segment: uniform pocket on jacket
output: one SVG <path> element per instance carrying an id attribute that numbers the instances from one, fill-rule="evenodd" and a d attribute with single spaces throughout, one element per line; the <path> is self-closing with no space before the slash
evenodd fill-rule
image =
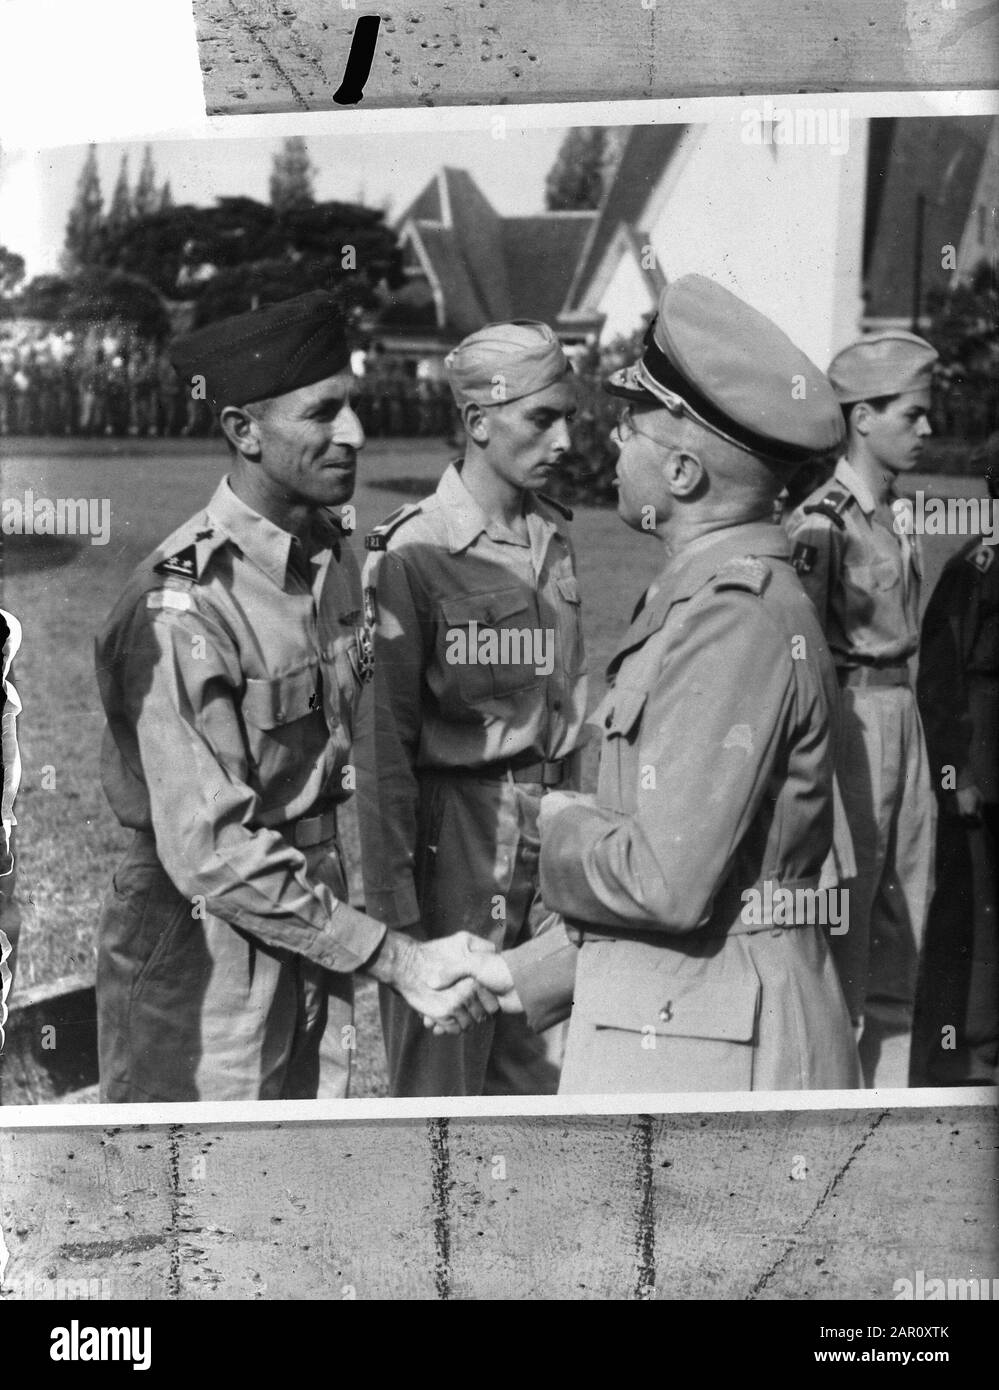
<path id="1" fill-rule="evenodd" d="M 530 625 L 531 605 L 527 594 L 522 588 L 510 587 L 485 591 L 442 600 L 444 664 L 457 672 L 458 685 L 466 699 L 474 701 L 510 694 L 536 686 L 541 679 L 536 667 L 543 663 L 543 654 L 538 649 L 539 633 Z"/>
<path id="2" fill-rule="evenodd" d="M 844 568 L 844 577 L 847 583 L 866 592 L 888 590 L 900 583 L 900 567 L 888 559 L 867 565 L 848 566 Z"/>

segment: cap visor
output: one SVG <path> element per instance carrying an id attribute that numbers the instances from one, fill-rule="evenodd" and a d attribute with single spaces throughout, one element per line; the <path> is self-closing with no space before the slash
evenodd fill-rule
<path id="1" fill-rule="evenodd" d="M 609 394 L 622 398 L 648 402 L 655 402 L 656 398 L 640 382 L 637 375 L 638 364 L 633 364 L 628 367 L 620 369 L 604 380 L 602 384 L 603 390 Z"/>

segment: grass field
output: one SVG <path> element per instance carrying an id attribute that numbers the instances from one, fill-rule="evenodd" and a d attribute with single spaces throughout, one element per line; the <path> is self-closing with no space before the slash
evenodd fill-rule
<path id="1" fill-rule="evenodd" d="M 100 901 L 129 837 L 112 816 L 99 786 L 98 755 L 103 722 L 92 664 L 93 639 L 134 565 L 208 498 L 227 467 L 224 449 L 214 441 L 7 440 L 2 466 L 3 496 L 22 497 L 29 487 L 40 496 L 108 498 L 111 510 L 110 542 L 105 546 L 91 545 L 87 537 L 4 536 L 3 607 L 20 618 L 25 633 L 14 676 L 24 709 L 18 725 L 23 771 L 16 807 L 18 824 L 16 897 L 22 917 L 17 972 L 19 984 L 34 984 L 93 969 L 95 927 Z M 603 670 L 636 599 L 663 562 L 656 541 L 624 528 L 613 510 L 579 507 L 574 525 L 591 672 L 591 705 L 603 694 Z M 412 496 L 418 479 L 431 491 L 449 456 L 445 446 L 426 440 L 373 440 L 363 454 L 355 504 L 361 533 Z M 358 1068 L 354 1094 L 375 1095 L 385 1091 L 374 988 L 361 982 L 358 1007 Z M 925 536 L 924 603 L 946 559 L 962 538 Z M 933 495 L 982 495 L 981 479 L 913 477 L 909 485 Z M 355 902 L 360 896 L 356 825 L 348 812 L 341 827 Z"/>

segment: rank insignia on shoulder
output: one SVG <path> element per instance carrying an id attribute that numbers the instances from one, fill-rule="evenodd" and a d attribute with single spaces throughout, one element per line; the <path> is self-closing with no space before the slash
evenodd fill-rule
<path id="1" fill-rule="evenodd" d="M 967 557 L 968 562 L 982 574 L 988 573 L 995 560 L 995 547 L 984 543 L 972 551 Z"/>
<path id="2" fill-rule="evenodd" d="M 198 565 L 195 545 L 192 544 L 159 562 L 153 567 L 155 573 L 162 574 L 176 575 L 183 578 L 196 579 L 198 575 Z"/>
<path id="3" fill-rule="evenodd" d="M 841 530 L 846 530 L 846 524 L 842 516 L 852 501 L 852 495 L 845 491 L 836 490 L 828 492 L 818 503 L 802 506 L 802 514 L 817 514 L 825 517 L 830 520 Z"/>
<path id="4" fill-rule="evenodd" d="M 388 541 L 394 533 L 402 524 L 420 513 L 422 509 L 420 503 L 405 504 L 392 513 L 381 523 L 373 528 L 365 537 L 364 545 L 366 550 L 373 551 L 381 551 L 386 549 Z"/>
<path id="5" fill-rule="evenodd" d="M 762 593 L 770 577 L 770 567 L 756 556 L 737 556 L 727 561 L 720 569 L 715 577 L 715 588 L 741 588 L 758 595 Z"/>
<path id="6" fill-rule="evenodd" d="M 814 568 L 818 554 L 817 548 L 802 542 L 795 545 L 791 558 L 791 563 L 796 572 L 801 575 L 810 573 Z"/>

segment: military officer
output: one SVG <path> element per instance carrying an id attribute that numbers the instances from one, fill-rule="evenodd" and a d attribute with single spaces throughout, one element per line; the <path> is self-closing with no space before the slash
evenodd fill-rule
<path id="1" fill-rule="evenodd" d="M 917 692 L 937 799 L 936 884 L 929 911 L 915 1022 L 911 1080 L 914 1085 L 996 1084 L 999 1059 L 999 1001 L 997 900 L 999 896 L 999 567 L 994 529 L 989 538 L 975 537 L 948 561 L 928 605 L 922 627 Z M 994 435 L 984 451 L 989 463 L 987 482 L 993 513 L 999 498 L 999 435 Z"/>
<path id="2" fill-rule="evenodd" d="M 619 643 L 608 670 L 609 689 L 592 717 L 603 735 L 596 797 L 555 794 L 542 806 L 540 882 L 546 906 L 563 916 L 532 941 L 481 963 L 480 977 L 539 1028 L 572 1009 L 560 1091 L 602 1093 L 853 1087 L 860 1080 L 855 1044 L 824 931 L 840 917 L 834 897 L 819 892 L 819 875 L 832 841 L 835 675 L 818 619 L 790 564 L 786 534 L 771 522 L 774 499 L 794 467 L 842 439 L 841 415 L 824 375 L 767 318 L 706 277 L 688 274 L 665 288 L 640 361 L 613 374 L 606 388 L 626 401 L 617 430 L 619 514 L 635 530 L 652 530 L 664 544 L 666 561 Z"/>
<path id="3" fill-rule="evenodd" d="M 350 407 L 351 376 L 343 320 L 330 298 L 317 292 L 220 322 L 176 342 L 172 356 L 186 387 L 204 385 L 229 447 L 233 469 L 205 506 L 137 567 L 97 641 L 97 674 L 107 719 L 101 779 L 118 821 L 135 832 L 104 907 L 99 932 L 97 989 L 102 1099 L 109 1101 L 308 1098 L 315 1095 L 328 995 L 342 1024 L 340 1094 L 346 1093 L 352 1037 L 352 971 L 364 969 L 425 1011 L 482 1018 L 484 1008 L 467 983 L 444 989 L 461 971 L 443 968 L 460 941 L 423 950 L 386 934 L 385 924 L 348 906 L 335 812 L 352 784 L 347 769 L 361 679 L 362 604 L 358 570 L 333 507 L 351 497 L 363 434 Z"/>
<path id="4" fill-rule="evenodd" d="M 919 951 L 931 886 L 933 846 L 933 809 L 926 750 L 908 665 L 919 642 L 920 556 L 908 502 L 896 496 L 896 478 L 918 466 L 929 428 L 930 388 L 936 351 L 913 333 L 894 330 L 869 336 L 840 351 L 829 367 L 829 376 L 847 421 L 848 445 L 832 476 L 795 510 L 788 522 L 796 568 L 818 612 L 838 671 L 844 726 L 838 764 L 839 781 L 856 860 L 856 876 L 849 880 L 850 930 L 832 942 L 858 1041 L 867 1086 L 907 1086 L 912 1014 Z"/>
<path id="5" fill-rule="evenodd" d="M 540 491 L 568 449 L 575 394 L 569 363 L 553 331 L 542 322 L 491 324 L 465 339 L 446 359 L 448 378 L 466 430 L 464 455 L 445 470 L 435 494 L 397 513 L 373 534 L 364 580 L 377 607 L 374 743 L 358 752 L 362 853 L 367 907 L 394 929 L 422 941 L 466 929 L 498 945 L 512 945 L 537 930 L 545 915 L 537 889 L 538 811 L 550 788 L 577 785 L 576 752 L 585 713 L 586 681 L 578 586 L 567 523 L 572 513 Z M 383 990 L 383 1020 L 392 1095 L 554 1093 L 562 1048 L 562 1030 L 539 1038 L 518 1019 L 494 1019 L 464 1037 L 435 1037 L 423 1029 L 418 1018 Z"/>

